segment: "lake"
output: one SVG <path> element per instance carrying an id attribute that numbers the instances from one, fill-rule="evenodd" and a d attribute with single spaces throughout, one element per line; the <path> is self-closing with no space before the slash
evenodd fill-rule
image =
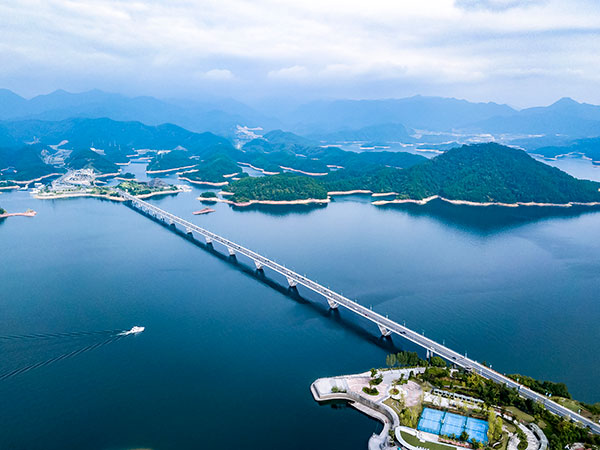
<path id="1" fill-rule="evenodd" d="M 329 311 L 326 302 L 300 287 L 298 295 L 289 291 L 283 278 L 266 270 L 266 277 L 256 276 L 249 260 L 219 257 L 120 204 L 95 199 L 35 200 L 25 190 L 0 194 L 0 205 L 10 211 L 37 210 L 36 218 L 13 217 L 0 222 L 1 265 L 0 276 L 0 393 L 0 449 L 48 449 L 317 448 L 362 449 L 379 424 L 349 408 L 315 404 L 308 388 L 315 378 L 364 371 L 384 364 L 387 352 L 415 347 L 396 336 L 381 340 L 376 326 L 345 311 Z M 368 197 L 339 197 L 326 207 L 272 207 L 240 209 L 217 203 L 215 213 L 202 216 L 191 215 L 203 206 L 196 199 L 202 188 L 150 202 L 267 256 L 445 344 L 500 371 L 565 382 L 575 397 L 588 402 L 599 402 L 600 342 L 600 238 L 600 212 L 581 209 L 517 209 L 457 207 L 435 201 L 427 206 L 373 207 Z M 569 171 L 592 179 L 600 170 L 569 159 Z M 140 335 L 118 336 L 136 324 L 147 328 Z M 125 170 L 143 174 L 144 165 L 134 164 Z"/>

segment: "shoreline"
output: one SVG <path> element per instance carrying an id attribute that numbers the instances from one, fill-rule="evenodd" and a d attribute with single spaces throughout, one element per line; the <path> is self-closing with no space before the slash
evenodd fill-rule
<path id="1" fill-rule="evenodd" d="M 49 200 L 71 198 L 91 197 L 92 198 L 101 198 L 112 201 L 123 202 L 126 200 L 121 197 L 117 197 L 109 195 L 103 194 L 81 193 L 67 193 L 63 194 L 53 194 L 49 195 L 39 194 L 34 195 L 34 198 L 42 200 Z M 178 188 L 177 190 L 167 191 L 159 191 L 147 194 L 143 194 L 134 197 L 141 199 L 144 199 L 156 196 L 172 194 L 177 194 L 184 191 Z"/>
<path id="2" fill-rule="evenodd" d="M 25 181 L 9 180 L 3 180 L 5 181 L 14 183 L 18 185 L 26 185 L 43 180 L 43 179 L 54 176 L 60 176 L 65 174 L 59 173 L 51 173 L 34 179 Z"/>
<path id="3" fill-rule="evenodd" d="M 236 202 L 229 200 L 218 198 L 214 201 L 228 204 L 239 207 L 245 207 L 257 204 L 268 205 L 300 205 L 321 204 L 325 204 L 331 201 L 329 198 L 323 199 L 309 199 L 299 200 L 285 201 L 263 200 L 251 200 L 247 202 Z M 197 200 L 202 200 L 201 196 Z"/>
<path id="4" fill-rule="evenodd" d="M 521 202 L 512 203 L 496 202 L 475 202 L 464 200 L 454 200 L 445 198 L 438 195 L 434 195 L 420 200 L 414 199 L 379 200 L 371 203 L 376 206 L 381 206 L 389 204 L 411 204 L 424 205 L 433 200 L 438 199 L 454 205 L 479 206 L 479 207 L 496 206 L 515 208 L 523 206 L 552 207 L 557 207 L 566 208 L 576 206 L 587 206 L 589 207 L 600 206 L 600 202 L 570 202 L 562 204 L 558 203 Z"/>
<path id="5" fill-rule="evenodd" d="M 192 169 L 190 168 L 196 167 L 196 165 L 192 165 L 190 166 L 186 166 L 169 169 L 159 170 L 146 170 L 147 175 L 148 174 L 152 174 L 165 173 L 174 172 L 187 169 Z"/>
<path id="6" fill-rule="evenodd" d="M 323 173 L 313 173 L 304 171 L 297 169 L 292 168 L 283 166 L 279 166 L 284 170 L 299 173 L 309 176 L 325 176 L 329 174 L 329 172 Z"/>
<path id="7" fill-rule="evenodd" d="M 237 162 L 237 164 L 248 167 L 263 173 L 265 175 L 276 175 L 280 173 L 281 172 L 271 172 L 267 171 L 264 169 L 254 166 L 249 163 Z"/>
<path id="8" fill-rule="evenodd" d="M 223 182 L 218 182 L 200 181 L 192 180 L 186 177 L 183 177 L 179 176 L 178 179 L 183 180 L 193 184 L 204 185 L 208 185 L 217 187 L 224 186 L 229 184 L 227 181 Z"/>
<path id="9" fill-rule="evenodd" d="M 327 192 L 328 197 L 329 196 L 340 196 L 347 195 L 364 194 L 368 194 L 372 195 L 374 193 L 370 190 L 366 190 L 356 189 L 357 190 L 341 191 L 333 191 Z"/>

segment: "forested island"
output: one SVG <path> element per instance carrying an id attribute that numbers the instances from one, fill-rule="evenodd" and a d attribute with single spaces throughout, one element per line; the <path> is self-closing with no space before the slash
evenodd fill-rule
<path id="1" fill-rule="evenodd" d="M 380 204 L 411 201 L 422 202 L 432 198 L 442 198 L 450 201 L 477 204 L 495 204 L 506 205 L 537 204 L 541 205 L 600 204 L 600 183 L 577 179 L 557 169 L 535 160 L 523 151 L 493 143 L 460 146 L 436 157 L 405 169 L 375 165 L 363 169 L 345 168 L 321 177 L 311 177 L 280 175 L 242 180 L 231 183 L 227 190 L 233 193 L 232 201 L 283 201 L 304 200 L 312 198 L 323 199 L 330 193 L 340 193 L 352 191 L 393 194 L 395 198 L 374 202 Z"/>

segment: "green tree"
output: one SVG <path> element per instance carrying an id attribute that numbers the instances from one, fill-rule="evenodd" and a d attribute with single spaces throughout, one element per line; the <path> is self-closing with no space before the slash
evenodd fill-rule
<path id="1" fill-rule="evenodd" d="M 430 358 L 430 364 L 435 367 L 446 367 L 446 363 L 445 360 L 438 356 L 434 356 Z"/>
<path id="2" fill-rule="evenodd" d="M 390 368 L 396 365 L 397 359 L 396 354 L 388 354 L 386 357 L 386 365 Z"/>

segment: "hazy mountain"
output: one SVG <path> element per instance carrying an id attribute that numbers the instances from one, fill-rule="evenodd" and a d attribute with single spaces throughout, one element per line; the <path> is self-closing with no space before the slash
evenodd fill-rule
<path id="1" fill-rule="evenodd" d="M 172 123 L 194 131 L 212 131 L 220 134 L 231 135 L 237 124 L 252 126 L 262 125 L 277 126 L 277 121 L 264 116 L 246 105 L 229 99 L 221 99 L 209 102 L 164 101 L 151 97 L 128 97 L 118 94 L 107 93 L 97 90 L 80 93 L 71 93 L 61 90 L 27 100 L 7 90 L 0 90 L 0 119 L 34 119 L 55 121 L 78 117 L 93 118 L 108 118 L 121 121 L 138 121 L 150 125 L 157 125 L 163 123 Z"/>
<path id="2" fill-rule="evenodd" d="M 515 110 L 508 106 L 494 103 L 476 103 L 450 98 L 414 96 L 409 98 L 399 99 L 373 100 L 352 100 L 318 101 L 303 105 L 285 117 L 285 121 L 291 125 L 294 130 L 302 134 L 318 134 L 334 132 L 344 129 L 358 129 L 374 125 L 394 123 L 400 123 L 407 127 L 431 130 L 446 130 L 484 119 L 514 114 Z"/>
<path id="3" fill-rule="evenodd" d="M 195 133 L 172 124 L 164 124 L 156 126 L 151 126 L 136 122 L 120 122 L 105 118 L 99 119 L 76 118 L 60 121 L 49 121 L 31 120 L 0 123 L 0 138 L 3 130 L 8 133 L 9 138 L 22 143 L 37 142 L 48 145 L 55 145 L 64 140 L 68 141 L 65 148 L 86 149 L 94 147 L 110 153 L 117 153 L 124 154 L 133 149 L 172 149 L 180 146 L 186 148 L 193 154 L 200 154 L 208 148 L 215 146 L 230 147 L 230 142 L 226 139 L 209 132 L 201 133 Z"/>
<path id="4" fill-rule="evenodd" d="M 497 116 L 478 121 L 464 127 L 464 130 L 472 132 L 487 132 L 497 134 L 507 133 L 516 134 L 566 135 L 572 137 L 592 137 L 600 135 L 600 106 L 579 103 L 569 98 L 564 98 L 546 107 L 535 107 L 522 110 L 509 115 Z"/>
<path id="5" fill-rule="evenodd" d="M 596 138 L 582 139 L 572 141 L 565 145 L 555 146 L 548 146 L 537 148 L 532 152 L 549 158 L 553 158 L 560 155 L 565 155 L 571 153 L 577 153 L 582 154 L 591 159 L 597 164 L 600 164 L 600 137 L 596 137 Z"/>
<path id="6" fill-rule="evenodd" d="M 393 142 L 411 143 L 416 140 L 409 135 L 413 130 L 408 130 L 404 125 L 397 123 L 387 123 L 385 124 L 372 125 L 357 129 L 346 129 L 330 133 L 315 135 L 311 137 L 327 142 L 370 141 Z"/>

